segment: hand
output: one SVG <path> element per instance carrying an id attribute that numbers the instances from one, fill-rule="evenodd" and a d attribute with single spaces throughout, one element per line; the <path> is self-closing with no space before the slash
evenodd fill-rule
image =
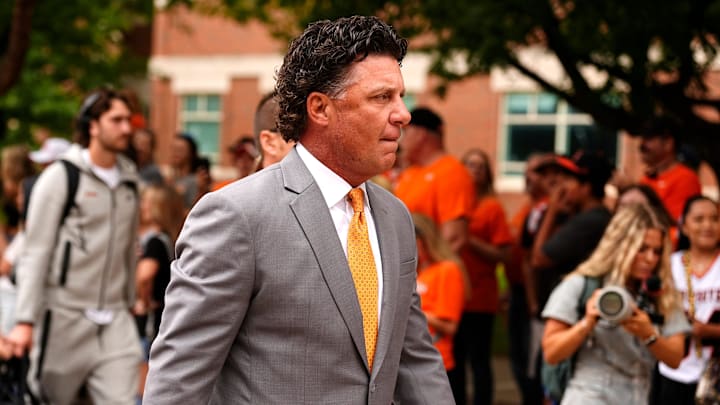
<path id="1" fill-rule="evenodd" d="M 11 345 L 12 355 L 16 357 L 21 357 L 31 348 L 32 344 L 33 326 L 29 324 L 17 324 L 6 337 L 6 341 Z"/>
<path id="2" fill-rule="evenodd" d="M 643 340 L 653 335 L 656 331 L 647 313 L 634 306 L 632 315 L 627 319 L 621 323 L 622 327 L 631 334 L 639 339 Z"/>
<path id="3" fill-rule="evenodd" d="M 613 174 L 611 178 L 608 183 L 612 185 L 621 190 L 628 187 L 635 183 L 630 176 L 625 170 L 624 168 L 618 168 Z"/>
<path id="4" fill-rule="evenodd" d="M 597 322 L 600 314 L 597 308 L 597 300 L 600 293 L 602 289 L 596 289 L 586 303 L 585 314 L 585 318 L 589 329 L 592 330 Z"/>
<path id="5" fill-rule="evenodd" d="M 132 313 L 137 316 L 146 315 L 147 315 L 148 311 L 148 305 L 141 299 L 137 299 L 134 305 L 131 310 Z"/>
<path id="6" fill-rule="evenodd" d="M 548 205 L 556 207 L 561 207 L 564 200 L 565 200 L 567 193 L 567 189 L 561 184 L 559 184 L 550 191 L 549 196 Z"/>
<path id="7" fill-rule="evenodd" d="M 572 204 L 569 198 L 570 194 L 567 187 L 563 183 L 559 183 L 558 185 L 551 190 L 549 198 L 548 206 L 548 210 L 552 210 L 556 212 L 563 213 L 567 213 L 572 211 Z"/>
<path id="8" fill-rule="evenodd" d="M 701 338 L 705 337 L 706 325 L 706 324 L 701 322 L 696 319 L 692 318 L 694 319 L 691 319 L 692 325 L 692 336 L 699 338 Z"/>
<path id="9" fill-rule="evenodd" d="M 12 346 L 7 340 L 5 337 L 0 336 L 0 360 L 6 360 L 11 358 L 13 354 L 12 351 Z"/>

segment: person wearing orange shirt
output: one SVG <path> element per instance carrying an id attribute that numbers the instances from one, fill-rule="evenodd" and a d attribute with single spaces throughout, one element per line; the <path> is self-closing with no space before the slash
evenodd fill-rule
<path id="1" fill-rule="evenodd" d="M 423 214 L 412 214 L 415 230 L 418 253 L 418 263 L 417 292 L 421 299 L 421 308 L 427 319 L 430 332 L 434 345 L 441 354 L 446 370 L 453 370 L 456 366 L 453 355 L 453 337 L 457 330 L 461 316 L 464 302 L 466 277 L 460 260 L 441 236 L 432 220 Z"/>
<path id="2" fill-rule="evenodd" d="M 460 161 L 446 152 L 443 146 L 444 125 L 441 117 L 428 108 L 418 107 L 411 112 L 411 119 L 400 140 L 401 155 L 409 166 L 399 177 L 395 190 L 396 196 L 402 200 L 411 212 L 421 213 L 431 218 L 439 228 L 443 237 L 448 241 L 455 252 L 459 252 L 467 240 L 468 220 L 472 213 L 474 201 L 474 191 L 472 178 Z"/>
<path id="3" fill-rule="evenodd" d="M 640 151 L 642 160 L 647 166 L 646 173 L 640 178 L 640 183 L 649 185 L 658 195 L 663 202 L 667 210 L 676 221 L 680 218 L 684 204 L 689 197 L 701 193 L 701 185 L 697 173 L 677 160 L 678 139 L 679 129 L 676 123 L 668 117 L 654 117 L 644 125 L 641 135 Z"/>
<path id="4" fill-rule="evenodd" d="M 497 263 L 508 261 L 512 240 L 504 209 L 495 195 L 493 184 L 493 174 L 489 157 L 484 151 L 477 149 L 470 149 L 463 157 L 462 161 L 473 178 L 477 201 L 470 219 L 468 242 L 460 253 L 469 275 L 471 288 L 471 297 L 465 308 L 455 340 L 454 354 L 456 363 L 461 364 L 469 363 L 472 370 L 475 404 L 493 404 L 493 375 L 491 365 L 491 345 L 495 316 L 499 307 L 499 297 L 496 274 Z M 467 395 L 465 367 L 456 367 L 449 375 L 455 398 L 457 404 L 465 404 Z"/>

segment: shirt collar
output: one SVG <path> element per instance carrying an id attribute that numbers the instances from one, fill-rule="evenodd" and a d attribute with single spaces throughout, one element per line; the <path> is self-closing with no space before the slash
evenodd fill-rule
<path id="1" fill-rule="evenodd" d="M 318 185 L 328 207 L 332 207 L 344 200 L 347 194 L 353 188 L 345 180 L 322 163 L 305 148 L 302 143 L 298 143 L 296 149 L 299 156 L 310 172 L 315 181 Z M 366 186 L 364 182 L 359 186 L 365 194 L 364 205 L 369 208 Z"/>

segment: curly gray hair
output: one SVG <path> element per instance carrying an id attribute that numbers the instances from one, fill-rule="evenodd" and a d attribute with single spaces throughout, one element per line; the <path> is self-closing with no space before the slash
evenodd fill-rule
<path id="1" fill-rule="evenodd" d="M 293 40 L 277 75 L 276 98 L 279 105 L 278 130 L 287 141 L 298 141 L 307 124 L 306 101 L 310 93 L 317 91 L 333 97 L 340 95 L 344 88 L 346 78 L 352 64 L 362 60 L 370 55 L 388 55 L 401 62 L 407 51 L 407 40 L 398 36 L 395 30 L 377 17 L 369 16 L 352 16 L 331 21 L 325 20 L 310 24 L 300 36 Z"/>

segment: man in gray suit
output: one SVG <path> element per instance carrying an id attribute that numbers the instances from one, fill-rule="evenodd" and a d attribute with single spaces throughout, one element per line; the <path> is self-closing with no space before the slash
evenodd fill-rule
<path id="1" fill-rule="evenodd" d="M 285 138 L 299 143 L 283 161 L 206 196 L 192 209 L 179 238 L 159 336 L 152 347 L 144 404 L 454 404 L 440 356 L 432 345 L 415 290 L 416 268 L 416 243 L 410 214 L 399 200 L 367 179 L 392 167 L 402 129 L 411 118 L 403 102 L 404 86 L 399 64 L 406 52 L 408 42 L 376 17 L 353 17 L 311 24 L 291 45 L 279 72 L 276 88 L 279 105 L 278 130 Z M 366 222 L 372 254 L 363 264 L 374 263 L 372 279 L 377 279 L 372 311 L 365 311 L 369 291 L 356 287 L 348 256 L 348 232 L 358 215 Z M 346 196 L 358 187 L 366 198 L 361 206 L 352 207 Z M 377 319 L 377 328 L 367 328 L 369 319 Z"/>

